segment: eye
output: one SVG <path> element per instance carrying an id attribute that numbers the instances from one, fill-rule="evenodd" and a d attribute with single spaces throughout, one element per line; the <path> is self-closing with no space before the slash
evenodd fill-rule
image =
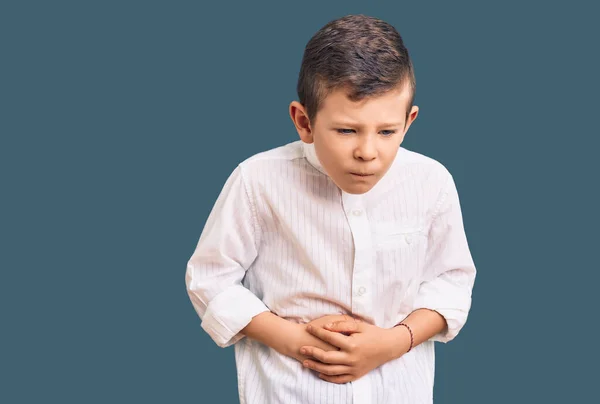
<path id="1" fill-rule="evenodd" d="M 337 132 L 341 134 L 349 134 L 355 131 L 352 129 L 337 129 Z"/>
<path id="2" fill-rule="evenodd" d="M 390 136 L 396 133 L 396 130 L 384 130 L 380 132 L 385 136 Z"/>

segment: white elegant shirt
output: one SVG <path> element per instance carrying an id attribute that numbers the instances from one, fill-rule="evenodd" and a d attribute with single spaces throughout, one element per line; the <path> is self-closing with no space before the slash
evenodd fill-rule
<path id="1" fill-rule="evenodd" d="M 456 186 L 452 176 L 442 164 L 433 159 L 401 147 L 390 169 L 370 191 L 364 194 L 349 194 L 339 189 L 324 171 L 311 145 L 298 141 L 252 156 L 237 166 L 226 182 L 208 218 L 196 248 L 187 265 L 185 281 L 191 302 L 202 321 L 201 326 L 220 347 L 234 344 L 240 403 L 244 404 L 381 403 L 432 403 L 434 379 L 434 341 L 447 342 L 454 338 L 467 320 L 476 271 L 465 234 Z M 448 328 L 399 358 L 383 365 L 350 384 L 336 384 L 321 380 L 313 370 L 303 368 L 301 363 L 239 333 L 257 314 L 268 310 L 289 321 L 306 323 L 325 315 L 345 313 L 384 328 L 392 328 L 419 307 L 435 310 L 446 318 Z"/>

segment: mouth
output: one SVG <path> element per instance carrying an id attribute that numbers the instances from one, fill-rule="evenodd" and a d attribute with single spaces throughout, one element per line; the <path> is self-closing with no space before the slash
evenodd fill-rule
<path id="1" fill-rule="evenodd" d="M 372 176 L 375 174 L 369 173 L 359 173 L 351 172 L 350 174 L 354 176 L 363 177 L 367 177 Z"/>

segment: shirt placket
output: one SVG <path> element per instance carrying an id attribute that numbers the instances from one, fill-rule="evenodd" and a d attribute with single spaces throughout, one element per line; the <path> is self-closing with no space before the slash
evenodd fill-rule
<path id="1" fill-rule="evenodd" d="M 367 317 L 371 317 L 373 312 L 372 307 L 373 296 L 372 277 L 373 270 L 371 267 L 373 256 L 372 239 L 368 217 L 366 213 L 364 196 L 344 193 L 342 199 L 346 215 L 353 238 L 354 244 L 354 261 L 352 277 L 352 313 L 356 315 Z M 367 374 L 352 383 L 353 391 L 353 402 L 358 403 L 371 404 L 371 385 Z"/>

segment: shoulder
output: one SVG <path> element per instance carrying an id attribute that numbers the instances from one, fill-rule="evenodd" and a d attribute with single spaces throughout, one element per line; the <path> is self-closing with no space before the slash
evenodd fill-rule
<path id="1" fill-rule="evenodd" d="M 302 142 L 299 140 L 266 150 L 255 154 L 247 158 L 238 164 L 238 168 L 246 179 L 250 181 L 275 173 L 280 173 L 294 169 L 297 165 L 298 160 L 304 159 L 304 152 L 302 146 Z"/>
<path id="2" fill-rule="evenodd" d="M 272 167 L 292 162 L 303 157 L 303 151 L 300 140 L 292 142 L 257 153 L 247 158 L 239 164 L 243 170 L 251 170 L 259 167 L 272 166 Z"/>
<path id="3" fill-rule="evenodd" d="M 447 167 L 439 161 L 431 157 L 425 155 L 421 153 L 400 147 L 398 151 L 396 159 L 394 163 L 394 169 L 405 178 L 413 178 L 422 183 L 426 183 L 435 186 L 444 187 L 452 177 L 452 175 Z"/>
<path id="4" fill-rule="evenodd" d="M 423 211 L 428 217 L 434 218 L 439 210 L 441 205 L 455 189 L 455 185 L 453 177 L 449 169 L 439 161 L 433 158 L 417 152 L 401 147 L 394 162 L 394 169 L 396 177 L 395 183 L 402 191 L 413 195 L 418 195 L 418 200 L 428 207 Z"/>

